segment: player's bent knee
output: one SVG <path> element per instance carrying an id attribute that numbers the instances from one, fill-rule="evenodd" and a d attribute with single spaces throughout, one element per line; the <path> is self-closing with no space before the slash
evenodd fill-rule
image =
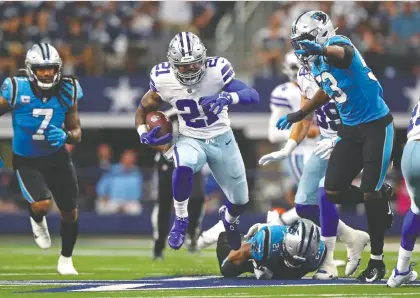
<path id="1" fill-rule="evenodd" d="M 232 204 L 243 205 L 247 204 L 249 201 L 249 197 L 248 186 L 246 180 L 236 183 L 236 185 L 232 187 L 232 191 L 229 195 L 229 193 L 226 194 L 228 199 Z"/>
<path id="2" fill-rule="evenodd" d="M 45 216 L 48 212 L 50 209 L 51 204 L 51 200 L 49 199 L 43 199 L 45 200 L 38 201 L 31 204 L 31 207 L 34 213 L 38 215 L 42 215 Z"/>
<path id="3" fill-rule="evenodd" d="M 379 192 L 370 192 L 368 193 L 364 193 L 363 196 L 364 201 L 371 200 L 369 201 L 373 200 L 377 200 L 381 199 L 381 196 Z"/>
<path id="4" fill-rule="evenodd" d="M 64 222 L 68 223 L 72 223 L 77 221 L 78 217 L 78 209 L 76 208 L 69 212 L 65 211 L 60 211 L 61 217 Z"/>
<path id="5" fill-rule="evenodd" d="M 326 190 L 327 198 L 331 203 L 337 204 L 341 204 L 342 202 L 341 197 L 341 193 L 340 191 L 336 191 Z"/>

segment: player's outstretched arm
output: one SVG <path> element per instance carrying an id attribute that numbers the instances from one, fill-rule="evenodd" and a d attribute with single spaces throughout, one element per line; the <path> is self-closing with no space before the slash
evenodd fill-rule
<path id="1" fill-rule="evenodd" d="M 253 88 L 248 87 L 245 83 L 235 79 L 233 79 L 223 87 L 223 91 L 218 94 L 210 96 L 207 96 L 200 98 L 200 104 L 204 107 L 208 106 L 210 107 L 209 111 L 218 114 L 223 110 L 224 106 L 234 104 L 242 104 L 246 105 L 251 104 L 258 104 L 260 99 L 257 91 Z"/>
<path id="2" fill-rule="evenodd" d="M 322 89 L 318 89 L 318 90 L 309 102 L 308 100 L 299 111 L 286 115 L 279 119 L 276 125 L 277 129 L 287 129 L 291 127 L 293 123 L 299 122 L 312 113 L 319 107 L 320 107 L 326 103 L 330 100 L 329 96 Z"/>
<path id="3" fill-rule="evenodd" d="M 82 132 L 81 127 L 80 118 L 78 114 L 78 103 L 76 100 L 75 102 L 71 108 L 67 113 L 65 119 L 65 127 L 67 131 L 67 136 L 66 143 L 74 144 L 80 142 L 82 137 Z"/>
<path id="4" fill-rule="evenodd" d="M 352 62 L 354 55 L 354 50 L 353 46 L 342 41 L 342 40 L 330 45 L 326 46 L 321 45 L 313 41 L 304 40 L 304 41 L 299 42 L 302 48 L 301 50 L 297 50 L 295 54 L 306 55 L 321 55 L 327 57 L 328 63 L 333 65 L 338 68 L 344 69 L 349 68 Z"/>
<path id="5" fill-rule="evenodd" d="M 0 116 L 1 116 L 11 111 L 12 109 L 9 103 L 4 97 L 0 96 Z"/>

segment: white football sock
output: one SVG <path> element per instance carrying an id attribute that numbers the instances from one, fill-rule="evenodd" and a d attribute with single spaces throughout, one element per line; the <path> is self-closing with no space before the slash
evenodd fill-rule
<path id="1" fill-rule="evenodd" d="M 409 270 L 409 266 L 412 254 L 412 251 L 408 251 L 401 247 L 400 246 L 399 252 L 397 266 L 397 270 L 401 273 L 406 272 Z"/>
<path id="2" fill-rule="evenodd" d="M 353 234 L 352 234 L 355 230 L 347 225 L 343 222 L 340 220 L 339 219 L 337 230 L 337 236 L 341 241 L 345 243 L 350 243 L 352 240 L 353 242 Z"/>
<path id="3" fill-rule="evenodd" d="M 334 261 L 334 254 L 336 242 L 336 237 L 327 237 L 321 236 L 321 240 L 323 240 L 325 245 L 327 249 L 327 253 L 325 259 L 325 263 L 333 263 Z"/>
<path id="4" fill-rule="evenodd" d="M 235 217 L 233 216 L 229 213 L 228 209 L 226 209 L 225 216 L 226 221 L 230 223 L 233 223 L 240 217 L 238 216 Z"/>
<path id="5" fill-rule="evenodd" d="M 188 217 L 188 204 L 189 198 L 184 201 L 180 202 L 179 202 L 174 199 L 174 207 L 176 216 L 179 217 L 183 218 Z"/>
<path id="6" fill-rule="evenodd" d="M 203 232 L 202 235 L 207 242 L 217 242 L 218 236 L 219 238 L 220 233 L 224 232 L 225 230 L 223 223 L 220 219 L 218 222 L 218 223 L 213 226 L 209 229 Z"/>
<path id="7" fill-rule="evenodd" d="M 372 255 L 371 253 L 370 259 L 375 260 L 383 260 L 383 254 L 379 255 Z"/>
<path id="8" fill-rule="evenodd" d="M 289 210 L 280 215 L 280 219 L 283 221 L 285 225 L 289 225 L 293 223 L 300 218 L 296 211 L 296 208 L 293 208 Z"/>

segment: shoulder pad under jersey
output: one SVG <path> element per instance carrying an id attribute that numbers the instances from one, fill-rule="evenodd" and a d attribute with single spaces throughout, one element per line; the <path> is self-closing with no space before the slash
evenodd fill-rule
<path id="1" fill-rule="evenodd" d="M 159 93 L 161 88 L 174 77 L 170 75 L 171 73 L 171 66 L 169 62 L 163 62 L 158 64 L 153 67 L 150 73 L 150 81 L 149 86 L 152 91 Z"/>
<path id="2" fill-rule="evenodd" d="M 62 78 L 63 87 L 66 91 L 71 97 L 72 105 L 83 97 L 83 91 L 81 86 L 79 82 L 75 77 L 70 76 L 66 76 Z"/>
<path id="3" fill-rule="evenodd" d="M 292 109 L 292 105 L 290 101 L 290 92 L 291 84 L 287 83 L 284 83 L 274 88 L 270 96 L 270 104 L 276 107 L 284 107 Z"/>
<path id="4" fill-rule="evenodd" d="M 235 73 L 233 67 L 229 61 L 226 58 L 222 57 L 208 57 L 207 60 L 207 67 L 208 75 L 210 74 L 213 78 L 220 81 L 223 86 L 227 84 L 235 78 Z"/>

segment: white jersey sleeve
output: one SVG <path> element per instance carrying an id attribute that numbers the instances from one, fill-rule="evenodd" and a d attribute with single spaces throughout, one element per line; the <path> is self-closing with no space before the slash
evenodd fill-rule
<path id="1" fill-rule="evenodd" d="M 221 88 L 221 89 L 235 78 L 235 72 L 233 67 L 229 61 L 226 58 L 222 57 L 208 57 L 207 60 L 207 76 L 210 75 L 214 80 L 220 84 Z"/>
<path id="2" fill-rule="evenodd" d="M 321 135 L 326 138 L 335 138 L 337 135 L 338 126 L 341 122 L 335 106 L 335 102 L 331 99 L 330 101 L 315 111 L 316 119 L 318 126 L 319 126 Z M 319 87 L 318 85 L 312 77 L 310 71 L 305 68 L 306 67 L 301 67 L 298 72 L 297 82 L 301 91 L 301 94 L 310 100 L 315 94 L 318 91 Z"/>
<path id="3" fill-rule="evenodd" d="M 279 130 L 276 128 L 276 124 L 279 118 L 283 116 L 296 111 L 300 104 L 300 96 L 297 91 L 294 85 L 290 83 L 286 83 L 276 87 L 272 92 L 270 98 L 270 105 L 271 113 L 269 121 L 268 139 L 272 143 L 277 143 L 286 141 L 289 137 L 291 130 Z"/>
<path id="4" fill-rule="evenodd" d="M 412 113 L 412 116 L 410 120 L 409 125 L 407 129 L 407 137 L 408 141 L 419 140 L 420 138 L 420 112 L 419 108 L 420 106 L 420 102 L 414 106 Z"/>
<path id="5" fill-rule="evenodd" d="M 150 80 L 149 84 L 150 90 L 154 91 L 154 92 L 158 93 L 162 100 L 169 101 L 167 94 L 171 87 L 174 83 L 174 77 L 172 71 L 171 66 L 169 62 L 163 62 L 158 64 L 153 67 L 150 73 Z"/>

